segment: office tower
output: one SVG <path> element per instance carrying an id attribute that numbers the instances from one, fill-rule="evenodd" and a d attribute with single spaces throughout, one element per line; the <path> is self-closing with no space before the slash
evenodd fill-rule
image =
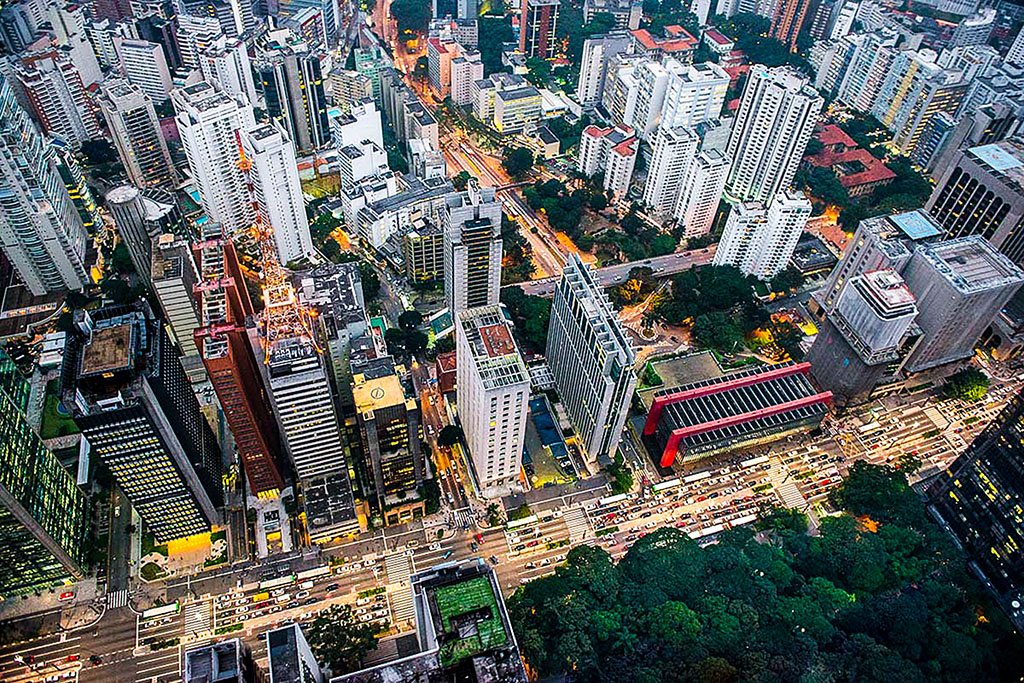
<path id="1" fill-rule="evenodd" d="M 596 107 L 602 100 L 608 75 L 609 66 L 614 56 L 624 52 L 628 49 L 630 42 L 629 34 L 624 31 L 588 37 L 584 41 L 576 92 L 579 103 L 586 108 Z"/>
<path id="2" fill-rule="evenodd" d="M 845 282 L 837 298 L 835 308 L 819 324 L 819 332 L 808 354 L 812 374 L 819 386 L 832 392 L 838 406 L 865 401 L 888 370 L 888 366 L 899 359 L 918 312 L 915 297 L 902 278 L 894 269 L 870 270 Z"/>
<path id="3" fill-rule="evenodd" d="M 54 4 L 49 7 L 48 17 L 54 33 L 54 42 L 65 51 L 70 61 L 77 68 L 84 86 L 88 88 L 102 80 L 103 76 L 97 57 L 86 35 L 86 26 L 88 22 L 87 10 L 83 5 L 69 4 L 62 6 Z M 14 53 L 20 53 L 20 49 Z"/>
<path id="4" fill-rule="evenodd" d="M 181 69 L 188 72 L 201 68 L 201 57 L 207 50 L 215 46 L 224 37 L 219 23 L 216 18 L 196 16 L 179 13 L 176 18 L 177 29 L 176 34 L 180 52 Z"/>
<path id="5" fill-rule="evenodd" d="M 260 213 L 273 228 L 273 235 L 279 263 L 286 264 L 309 257 L 314 251 L 299 178 L 293 145 L 278 126 L 268 123 L 244 130 L 241 135 L 241 142 L 247 158 L 253 165 L 249 174 Z"/>
<path id="6" fill-rule="evenodd" d="M 760 204 L 748 202 L 734 205 L 726 224 L 714 261 L 715 265 L 734 265 L 747 275 L 752 275 L 766 282 L 786 268 L 802 232 L 811 214 L 811 204 L 800 191 L 785 191 L 778 194 L 766 209 Z"/>
<path id="7" fill-rule="evenodd" d="M 0 349 L 0 552 L 5 560 L 0 565 L 0 593 L 6 598 L 20 594 L 47 589 L 66 580 L 83 578 L 87 535 L 89 527 L 86 499 L 72 476 L 49 450 L 29 424 L 26 415 L 29 399 L 29 380 L 22 376 L 11 360 Z"/>
<path id="8" fill-rule="evenodd" d="M 566 264 L 560 281 L 554 293 L 545 354 L 563 407 L 580 439 L 589 464 L 609 463 L 614 457 L 637 382 L 633 367 L 635 355 L 615 311 L 600 285 L 595 282 L 591 270 L 573 253 Z"/>
<path id="9" fill-rule="evenodd" d="M 1003 140 L 963 150 L 954 159 L 940 179 L 926 205 L 926 209 L 942 227 L 947 237 L 976 234 L 984 237 L 1016 263 L 1024 262 L 1024 233 L 1018 228 L 1024 216 L 1024 144 L 1016 140 Z"/>
<path id="10" fill-rule="evenodd" d="M 152 242 L 157 236 L 164 233 L 186 235 L 187 231 L 182 215 L 170 193 L 155 189 L 146 190 L 150 196 L 131 185 L 123 185 L 110 190 L 104 198 L 121 240 L 126 246 L 137 274 L 147 285 L 151 283 Z"/>
<path id="11" fill-rule="evenodd" d="M 245 42 L 238 38 L 228 38 L 221 36 L 216 42 L 201 53 L 198 59 L 203 78 L 220 90 L 237 99 L 244 97 L 249 104 L 255 104 L 258 100 L 252 73 L 252 69 Z"/>
<path id="12" fill-rule="evenodd" d="M 1009 63 L 1017 65 L 1024 64 L 1024 28 L 1019 30 L 1005 56 L 1005 61 Z"/>
<path id="13" fill-rule="evenodd" d="M 192 176 L 199 191 L 202 207 L 212 221 L 221 223 L 229 233 L 247 228 L 253 221 L 252 208 L 248 194 L 246 176 L 238 166 L 240 152 L 237 138 L 241 131 L 254 127 L 255 123 L 251 106 L 216 90 L 205 81 L 174 91 L 172 98 L 177 114 L 175 119 Z"/>
<path id="14" fill-rule="evenodd" d="M 153 316 L 144 302 L 132 305 L 107 307 L 75 313 L 75 328 L 69 335 L 62 371 L 62 403 L 67 407 L 95 456 L 110 470 L 116 482 L 159 543 L 209 531 L 220 520 L 218 508 L 222 501 L 222 454 L 159 319 Z"/>
<path id="15" fill-rule="evenodd" d="M 534 57 L 545 59 L 554 59 L 557 53 L 557 43 L 556 39 L 560 0 L 521 0 L 519 49 L 527 58 Z"/>
<path id="16" fill-rule="evenodd" d="M 965 18 L 958 23 L 947 46 L 952 48 L 975 45 L 986 45 L 996 23 L 997 13 L 995 8 L 985 8 L 974 14 Z"/>
<path id="17" fill-rule="evenodd" d="M 1016 107 L 1001 102 L 985 104 L 975 108 L 963 115 L 932 157 L 926 169 L 934 180 L 940 181 L 948 170 L 959 158 L 963 150 L 998 142 L 1014 136 L 1020 127 L 1021 121 L 1016 115 Z"/>
<path id="18" fill-rule="evenodd" d="M 444 232 L 444 273 L 446 302 L 453 316 L 466 309 L 497 304 L 500 292 L 502 247 L 501 234 L 502 211 L 493 188 L 481 188 L 472 181 L 465 191 L 452 193 L 446 197 L 442 215 L 442 228 Z"/>
<path id="19" fill-rule="evenodd" d="M 116 149 L 131 182 L 138 187 L 172 187 L 178 182 L 152 101 L 139 87 L 125 80 L 115 80 L 106 84 L 99 99 L 99 105 Z"/>
<path id="20" fill-rule="evenodd" d="M 177 0 L 180 9 L 179 16 L 183 15 L 216 19 L 221 32 L 226 35 L 232 37 L 236 36 L 243 31 L 241 16 L 236 21 L 236 14 L 235 7 L 241 8 L 237 2 L 225 0 Z"/>
<path id="21" fill-rule="evenodd" d="M 465 52 L 451 61 L 451 87 L 450 91 L 452 102 L 461 106 L 472 104 L 473 100 L 473 84 L 484 77 L 484 69 L 479 52 Z"/>
<path id="22" fill-rule="evenodd" d="M 494 117 L 491 123 L 496 130 L 503 134 L 519 133 L 525 130 L 527 126 L 540 120 L 542 113 L 542 97 L 536 88 L 528 86 L 523 87 L 499 90 L 494 94 Z"/>
<path id="23" fill-rule="evenodd" d="M 650 207 L 650 211 L 659 216 L 669 216 L 673 212 L 688 169 L 697 151 L 699 138 L 690 128 L 660 128 L 654 139 L 654 148 L 641 203 Z"/>
<path id="24" fill-rule="evenodd" d="M 113 24 L 122 20 L 131 20 L 133 16 L 130 0 L 95 0 L 92 4 L 93 12 L 96 17 L 100 19 L 109 19 Z"/>
<path id="25" fill-rule="evenodd" d="M 486 498 L 504 495 L 515 489 L 519 478 L 523 450 L 530 389 L 530 377 L 512 336 L 510 325 L 499 305 L 488 305 L 455 312 L 458 398 L 458 413 L 481 494 Z"/>
<path id="26" fill-rule="evenodd" d="M 156 296 L 166 324 L 166 328 L 182 355 L 181 362 L 189 377 L 198 374 L 204 379 L 194 337 L 195 331 L 199 326 L 199 310 L 193 295 L 193 289 L 198 283 L 199 277 L 187 240 L 167 233 L 154 237 L 150 272 L 153 291 Z"/>
<path id="27" fill-rule="evenodd" d="M 678 198 L 675 210 L 675 217 L 677 224 L 683 226 L 683 236 L 687 238 L 699 237 L 709 234 L 722 198 L 729 167 L 729 162 L 725 154 L 716 149 L 709 149 L 699 153 L 691 162 Z"/>
<path id="28" fill-rule="evenodd" d="M 329 73 L 327 93 L 331 104 L 343 114 L 349 113 L 353 105 L 357 104 L 365 99 L 373 100 L 373 85 L 370 78 L 358 72 L 335 68 Z"/>
<path id="29" fill-rule="evenodd" d="M 381 71 L 390 68 L 390 61 L 382 49 L 375 45 L 366 48 L 358 47 L 354 49 L 356 71 L 370 79 L 373 91 L 373 97 L 379 108 L 383 107 L 381 84 Z"/>
<path id="30" fill-rule="evenodd" d="M 638 63 L 632 72 L 633 83 L 631 90 L 635 88 L 636 94 L 632 98 L 632 109 L 627 108 L 625 121 L 637 130 L 639 136 L 645 140 L 656 135 L 663 108 L 669 81 L 669 71 L 659 62 L 646 60 Z"/>
<path id="31" fill-rule="evenodd" d="M 612 192 L 616 199 L 622 199 L 626 197 L 632 178 L 639 149 L 639 142 L 633 129 L 628 126 L 620 125 L 613 128 L 601 128 L 590 124 L 582 133 L 579 150 L 577 170 L 591 178 L 598 173 L 604 173 L 603 190 Z"/>
<path id="32" fill-rule="evenodd" d="M 167 63 L 172 73 L 181 68 L 182 64 L 181 53 L 177 38 L 177 14 L 166 17 L 155 12 L 136 19 L 135 26 L 139 39 L 162 45 Z"/>
<path id="33" fill-rule="evenodd" d="M 938 113 L 955 114 L 968 86 L 960 72 L 948 70 L 938 66 L 930 56 L 912 51 L 901 51 L 892 62 L 871 113 L 894 134 L 894 145 L 904 154 L 912 154 L 928 122 Z"/>
<path id="34" fill-rule="evenodd" d="M 411 283 L 426 283 L 444 279 L 444 233 L 440 226 L 422 221 L 413 224 L 411 230 L 402 236 L 404 275 Z"/>
<path id="35" fill-rule="evenodd" d="M 0 247 L 32 294 L 38 296 L 51 292 L 82 289 L 89 281 L 85 260 L 87 234 L 83 223 L 57 171 L 52 146 L 46 143 L 25 112 L 16 101 L 10 83 L 0 73 L 0 192 L 3 196 L 3 209 L 0 213 Z"/>
<path id="36" fill-rule="evenodd" d="M 939 523 L 954 535 L 970 561 L 972 569 L 996 595 L 1000 604 L 1013 617 L 1017 629 L 1021 627 L 1021 605 L 1024 600 L 1024 534 L 1019 504 L 1024 492 L 1024 461 L 1022 427 L 1024 423 L 1024 398 L 1019 394 L 1010 401 L 999 415 L 939 477 L 928 487 L 929 510 Z"/>
<path id="37" fill-rule="evenodd" d="M 101 228 L 103 224 L 99 209 L 79 163 L 72 148 L 59 138 L 53 137 L 49 139 L 50 146 L 54 153 L 55 166 L 71 201 L 87 232 L 91 233 Z"/>
<path id="38" fill-rule="evenodd" d="M 92 102 L 89 98 L 78 70 L 65 53 L 55 50 L 29 54 L 21 59 L 15 71 L 19 85 L 29 105 L 31 112 L 45 133 L 60 137 L 77 150 L 84 141 L 100 136 L 100 130 L 94 114 Z"/>
<path id="39" fill-rule="evenodd" d="M 456 18 L 461 19 L 476 19 L 478 15 L 478 5 L 477 0 L 457 0 L 456 5 Z"/>
<path id="40" fill-rule="evenodd" d="M 728 195 L 740 201 L 770 202 L 776 194 L 789 188 L 816 124 L 823 100 L 800 73 L 788 67 L 767 68 L 756 64 L 751 70 L 730 136 L 727 151 L 731 164 L 727 185 Z"/>
<path id="41" fill-rule="evenodd" d="M 253 659 L 251 650 L 247 644 L 237 637 L 232 639 L 198 646 L 184 651 L 184 660 L 183 683 L 257 683 L 262 677 Z"/>
<path id="42" fill-rule="evenodd" d="M 896 47 L 899 37 L 898 33 L 886 31 L 876 31 L 871 33 L 847 35 L 840 43 L 840 53 L 836 58 L 827 76 L 828 84 L 820 87 L 827 92 L 834 92 L 837 100 L 861 112 L 870 112 L 875 103 L 879 98 L 879 93 L 883 84 L 888 76 L 891 64 L 898 54 Z"/>
<path id="43" fill-rule="evenodd" d="M 247 479 L 249 492 L 261 497 L 273 496 L 285 486 L 278 465 L 280 461 L 280 438 L 267 393 L 261 380 L 259 364 L 249 343 L 246 326 L 255 314 L 233 244 L 219 224 L 208 222 L 202 228 L 202 240 L 193 246 L 193 256 L 200 273 L 201 284 L 193 289 L 201 322 L 194 332 L 194 342 L 221 405 Z"/>
<path id="44" fill-rule="evenodd" d="M 309 152 L 326 144 L 330 138 L 327 111 L 327 104 L 320 67 L 320 56 L 317 52 L 287 46 L 262 55 L 254 64 L 265 100 L 267 112 L 271 119 L 281 124 L 299 151 Z"/>
<path id="45" fill-rule="evenodd" d="M 173 87 L 170 71 L 162 48 L 159 44 L 136 40 L 120 40 L 117 45 L 122 73 L 134 84 L 138 86 L 154 103 L 161 104 L 167 100 Z"/>
<path id="46" fill-rule="evenodd" d="M 424 461 L 420 446 L 420 411 L 416 395 L 408 396 L 392 361 L 373 367 L 373 372 L 355 372 L 352 379 L 352 390 L 362 450 L 371 470 L 378 508 L 388 524 L 408 521 L 395 514 L 390 514 L 390 510 L 419 497 L 415 491 L 425 478 Z"/>
<path id="47" fill-rule="evenodd" d="M 268 661 L 269 683 L 324 683 L 326 679 L 298 623 L 289 625 L 270 630 L 265 633 Z"/>
<path id="48" fill-rule="evenodd" d="M 971 357 L 978 339 L 1010 298 L 1024 282 L 1024 273 L 981 236 L 973 235 L 924 245 L 916 249 L 902 273 L 904 279 L 917 298 L 919 313 L 916 322 L 922 332 L 922 338 L 909 355 L 905 366 L 910 373 L 918 372 Z"/>
<path id="49" fill-rule="evenodd" d="M 793 53 L 797 51 L 797 39 L 800 33 L 812 2 L 811 0 L 779 0 L 771 23 L 770 36 L 787 45 Z"/>
<path id="50" fill-rule="evenodd" d="M 674 59 L 666 59 L 664 64 L 668 74 L 668 81 L 661 112 L 660 127 L 694 127 L 705 121 L 718 119 L 721 113 L 730 81 L 729 75 L 720 67 L 712 62 L 694 65 L 685 65 Z"/>

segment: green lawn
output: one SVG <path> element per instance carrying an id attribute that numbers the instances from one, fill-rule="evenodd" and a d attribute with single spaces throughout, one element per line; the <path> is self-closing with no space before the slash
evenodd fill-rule
<path id="1" fill-rule="evenodd" d="M 58 396 L 59 383 L 56 379 L 47 384 L 46 393 L 40 431 L 41 438 L 47 439 L 79 433 L 79 429 L 71 417 L 59 410 L 60 400 Z"/>

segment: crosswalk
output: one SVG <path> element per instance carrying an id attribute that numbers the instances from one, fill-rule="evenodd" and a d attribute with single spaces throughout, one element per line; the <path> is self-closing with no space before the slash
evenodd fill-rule
<path id="1" fill-rule="evenodd" d="M 457 527 L 464 526 L 471 526 L 474 524 L 474 520 L 472 508 L 467 507 L 452 511 L 451 512 L 453 519 L 453 526 Z"/>
<path id="2" fill-rule="evenodd" d="M 205 599 L 199 601 L 186 603 L 183 608 L 184 621 L 186 634 L 193 636 L 212 630 L 213 626 L 213 605 L 212 600 Z"/>
<path id="3" fill-rule="evenodd" d="M 411 567 L 410 558 L 403 554 L 392 554 L 385 557 L 385 565 L 388 584 L 392 585 L 393 589 L 390 593 L 390 597 L 393 619 L 396 624 L 414 620 L 415 616 L 415 611 L 410 580 L 411 576 Z"/>
<path id="4" fill-rule="evenodd" d="M 116 609 L 124 607 L 127 605 L 129 597 L 129 591 L 125 589 L 115 591 L 111 592 L 106 595 L 106 605 L 107 609 Z"/>
<path id="5" fill-rule="evenodd" d="M 586 514 L 581 506 L 576 505 L 566 508 L 563 519 L 568 529 L 571 543 L 578 543 L 592 536 L 592 529 Z"/>

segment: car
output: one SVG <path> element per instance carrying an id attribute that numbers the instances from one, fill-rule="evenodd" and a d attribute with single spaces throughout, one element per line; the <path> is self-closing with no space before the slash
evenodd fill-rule
<path id="1" fill-rule="evenodd" d="M 72 655 L 68 655 L 65 659 L 66 662 L 72 662 L 79 661 L 80 657 L 80 655 L 76 654 L 70 654 Z"/>
<path id="2" fill-rule="evenodd" d="M 300 600 L 310 596 L 310 592 L 307 590 L 302 590 L 302 591 L 297 592 L 295 597 Z"/>
<path id="3" fill-rule="evenodd" d="M 499 563 L 497 556 L 493 555 L 491 556 L 490 556 L 489 560 L 492 565 L 498 565 Z"/>
<path id="4" fill-rule="evenodd" d="M 301 603 L 306 606 L 314 604 L 319 601 L 319 598 L 315 597 L 316 596 L 312 596 L 307 598 Z"/>
<path id="5" fill-rule="evenodd" d="M 102 663 L 102 658 L 98 655 L 93 654 L 89 658 L 90 663 L 94 665 L 98 665 Z"/>
<path id="6" fill-rule="evenodd" d="M 72 599 L 76 596 L 74 591 L 65 591 L 59 594 L 59 600 L 64 601 Z"/>
<path id="7" fill-rule="evenodd" d="M 329 592 L 333 591 L 339 588 L 339 584 L 337 583 L 331 583 L 331 584 L 326 585 L 325 590 Z"/>

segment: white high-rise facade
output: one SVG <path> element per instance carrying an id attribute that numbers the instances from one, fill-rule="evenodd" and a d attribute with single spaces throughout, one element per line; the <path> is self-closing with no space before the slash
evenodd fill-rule
<path id="1" fill-rule="evenodd" d="M 176 174 L 151 99 L 138 87 L 126 80 L 111 80 L 106 84 L 98 101 L 112 139 L 131 182 L 138 187 L 173 187 L 177 181 Z"/>
<path id="2" fill-rule="evenodd" d="M 785 191 L 776 196 L 768 208 L 757 202 L 745 202 L 734 206 L 727 222 L 714 259 L 715 265 L 732 265 L 737 267 L 745 274 L 766 281 L 785 269 L 812 211 L 811 203 L 799 192 Z"/>
<path id="3" fill-rule="evenodd" d="M 456 349 L 457 359 L 458 413 L 481 495 L 488 498 L 505 495 L 518 488 L 524 443 L 530 391 L 530 376 L 513 338 L 509 323 L 499 305 L 488 305 L 459 312 L 455 318 Z"/>
<path id="4" fill-rule="evenodd" d="M 727 153 L 732 162 L 727 183 L 728 192 L 735 200 L 767 203 L 777 194 L 790 186 L 806 147 L 812 135 L 824 101 L 800 73 L 789 67 L 769 68 L 756 64 L 751 70 L 728 142 Z"/>
<path id="5" fill-rule="evenodd" d="M 666 59 L 664 64 L 669 74 L 669 78 L 660 120 L 661 127 L 693 127 L 702 122 L 719 118 L 723 107 L 730 80 L 729 75 L 718 65 L 711 62 L 693 65 L 684 65 L 676 59 Z"/>
<path id="6" fill-rule="evenodd" d="M 660 128 L 653 142 L 654 148 L 651 162 L 643 192 L 642 203 L 649 207 L 652 213 L 665 217 L 670 216 L 675 208 L 677 199 L 691 162 L 695 156 L 700 138 L 689 128 Z"/>
<path id="7" fill-rule="evenodd" d="M 308 257 L 314 252 L 298 172 L 293 144 L 277 124 L 268 123 L 258 125 L 243 132 L 240 138 L 245 152 L 252 165 L 250 173 L 254 192 L 263 217 L 273 228 L 275 246 L 280 263 L 285 264 Z"/>
<path id="8" fill-rule="evenodd" d="M 502 247 L 501 234 L 501 204 L 496 200 L 494 188 L 480 188 L 472 180 L 466 190 L 447 195 L 442 213 L 445 294 L 447 304 L 453 316 L 466 309 L 498 304 L 500 291 Z"/>
<path id="9" fill-rule="evenodd" d="M 631 112 L 627 111 L 625 122 L 637 130 L 638 136 L 646 140 L 655 135 L 664 104 L 669 78 L 669 72 L 659 62 L 643 61 L 634 68 L 631 89 L 635 88 L 636 93 Z"/>
<path id="10" fill-rule="evenodd" d="M 451 84 L 450 95 L 453 103 L 462 106 L 473 104 L 473 83 L 484 78 L 484 69 L 479 52 L 471 52 L 465 52 L 452 60 L 450 67 L 450 78 Z"/>
<path id="11" fill-rule="evenodd" d="M 603 187 L 618 199 L 624 198 L 628 192 L 639 150 L 639 142 L 632 127 L 621 125 L 611 128 L 602 128 L 592 125 L 585 128 L 581 136 L 577 169 L 588 177 L 604 171 Z"/>
<path id="12" fill-rule="evenodd" d="M 139 40 L 121 40 L 116 43 L 122 72 L 130 81 L 138 86 L 157 104 L 167 101 L 173 86 L 171 75 L 162 46 L 158 44 Z"/>
<path id="13" fill-rule="evenodd" d="M 204 79 L 232 97 L 244 97 L 249 104 L 255 104 L 257 96 L 252 73 L 252 69 L 245 42 L 238 38 L 226 38 L 221 36 L 214 44 L 206 49 L 199 57 L 199 65 Z"/>
<path id="14" fill-rule="evenodd" d="M 1015 37 L 1012 44 L 1006 54 L 1005 61 L 1014 64 L 1024 64 L 1024 28 L 1021 28 Z"/>
<path id="15" fill-rule="evenodd" d="M 589 37 L 584 42 L 579 76 L 577 83 L 577 99 L 584 108 L 591 108 L 601 103 L 610 63 L 615 55 L 625 52 L 630 43 L 630 33 L 623 31 L 617 31 L 608 34 Z"/>
<path id="16" fill-rule="evenodd" d="M 720 150 L 708 149 L 697 155 L 690 166 L 676 206 L 675 217 L 678 224 L 683 226 L 683 235 L 688 238 L 699 237 L 709 233 L 722 198 L 729 167 L 729 160 Z"/>
<path id="17" fill-rule="evenodd" d="M 57 50 L 48 50 L 22 60 L 15 70 L 20 88 L 34 115 L 45 133 L 59 137 L 76 150 L 87 140 L 101 136 L 93 107 L 78 70 L 65 53 Z"/>
<path id="18" fill-rule="evenodd" d="M 254 218 L 248 193 L 245 175 L 238 166 L 239 156 L 237 133 L 255 127 L 255 122 L 251 106 L 215 90 L 213 86 L 205 82 L 201 82 L 173 92 L 172 97 L 177 114 L 176 123 L 192 176 L 200 193 L 201 203 L 210 220 L 221 223 L 230 234 L 249 226 Z"/>
<path id="19" fill-rule="evenodd" d="M 44 140 L 26 112 L 19 105 L 5 76 L 0 73 L 0 247 L 30 291 L 37 296 L 52 292 L 80 289 L 90 282 L 85 261 L 87 242 L 86 229 L 57 171 L 52 147 Z"/>
<path id="20" fill-rule="evenodd" d="M 589 463 L 610 462 L 615 456 L 637 380 L 633 367 L 635 355 L 613 307 L 599 284 L 593 280 L 591 271 L 576 254 L 571 254 L 553 298 L 546 348 L 546 359 L 564 408 L 583 445 Z"/>

